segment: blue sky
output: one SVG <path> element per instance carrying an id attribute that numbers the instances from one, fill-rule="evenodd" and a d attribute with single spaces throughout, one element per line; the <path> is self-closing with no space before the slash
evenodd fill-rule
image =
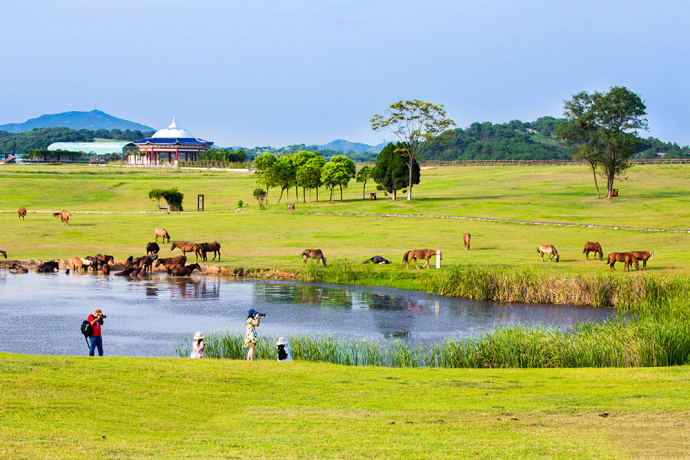
<path id="1" fill-rule="evenodd" d="M 463 129 L 473 122 L 532 121 L 543 115 L 562 116 L 563 102 L 579 91 L 605 91 L 620 84 L 641 95 L 648 107 L 649 136 L 686 145 L 690 144 L 689 2 L 685 1 L 484 1 L 328 0 L 291 2 L 267 0 L 247 2 L 204 0 L 191 1 L 163 0 L 25 0 L 3 4 L 3 26 L 0 30 L 0 124 L 22 122 L 43 114 L 96 108 L 109 114 L 158 128 L 168 127 L 174 115 L 178 125 L 221 146 L 283 146 L 297 143 L 324 144 L 338 138 L 375 145 L 392 135 L 372 132 L 369 120 L 392 103 L 408 98 L 444 104 L 449 116 Z"/>

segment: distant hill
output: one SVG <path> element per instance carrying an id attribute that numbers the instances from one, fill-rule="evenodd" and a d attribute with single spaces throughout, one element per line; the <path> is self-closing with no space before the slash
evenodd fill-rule
<path id="1" fill-rule="evenodd" d="M 350 142 L 342 139 L 338 139 L 324 145 L 318 145 L 317 147 L 322 150 L 330 149 L 331 150 L 338 150 L 346 153 L 353 150 L 356 153 L 379 153 L 386 144 L 382 143 L 375 146 L 359 143 Z"/>
<path id="2" fill-rule="evenodd" d="M 43 128 L 66 127 L 75 130 L 85 129 L 90 130 L 104 129 L 109 130 L 115 129 L 135 131 L 156 131 L 151 127 L 112 116 L 98 110 L 94 110 L 89 112 L 84 112 L 74 111 L 57 114 L 47 114 L 27 121 L 23 123 L 15 123 L 0 125 L 0 131 L 6 131 L 12 133 L 18 133 L 30 131 L 36 128 Z"/>

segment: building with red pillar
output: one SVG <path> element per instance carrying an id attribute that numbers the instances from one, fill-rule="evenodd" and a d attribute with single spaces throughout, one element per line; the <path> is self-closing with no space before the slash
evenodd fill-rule
<path id="1" fill-rule="evenodd" d="M 177 126 L 173 117 L 173 121 L 169 127 L 158 131 L 150 137 L 132 142 L 138 148 L 138 152 L 128 155 L 128 163 L 132 165 L 151 166 L 177 166 L 179 161 L 197 161 L 199 153 L 205 152 L 214 144 L 212 142 L 200 139 L 195 137 L 188 131 Z"/>

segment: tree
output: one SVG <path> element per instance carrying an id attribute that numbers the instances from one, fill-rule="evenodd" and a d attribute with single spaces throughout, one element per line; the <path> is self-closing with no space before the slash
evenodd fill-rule
<path id="1" fill-rule="evenodd" d="M 255 188 L 253 195 L 257 200 L 259 204 L 260 209 L 264 209 L 264 201 L 266 197 L 266 191 L 259 187 L 260 188 Z"/>
<path id="2" fill-rule="evenodd" d="M 365 200 L 366 186 L 367 181 L 372 178 L 372 168 L 367 165 L 363 165 L 361 169 L 357 172 L 356 177 L 356 182 L 363 182 L 363 200 Z"/>
<path id="3" fill-rule="evenodd" d="M 343 155 L 339 155 L 332 158 L 331 162 L 342 165 L 344 170 L 347 174 L 347 177 L 341 177 L 341 181 L 338 185 L 340 186 L 341 201 L 343 201 L 343 186 L 346 188 L 350 180 L 355 177 L 356 173 L 356 167 L 355 163 L 351 159 Z"/>
<path id="4" fill-rule="evenodd" d="M 292 163 L 292 160 L 290 156 L 285 155 L 278 158 L 277 162 L 270 168 L 269 173 L 273 180 L 275 185 L 281 187 L 281 194 L 277 202 L 278 204 L 282 198 L 283 192 L 287 191 L 286 196 L 286 205 L 289 201 L 289 188 L 296 184 L 296 169 Z"/>
<path id="5" fill-rule="evenodd" d="M 396 144 L 390 143 L 378 154 L 375 167 L 372 170 L 372 178 L 389 193 L 391 193 L 393 201 L 397 199 L 397 190 L 403 189 L 409 185 L 408 181 L 410 176 L 412 177 L 412 184 L 418 184 L 420 180 L 420 168 L 416 160 L 413 160 L 412 173 L 411 175 L 409 169 L 407 162 L 408 158 L 399 154 L 402 149 L 401 143 Z"/>
<path id="6" fill-rule="evenodd" d="M 303 186 L 303 202 L 306 202 L 305 191 L 308 187 L 302 184 L 299 179 L 300 173 L 300 169 L 309 161 L 315 158 L 321 158 L 319 154 L 314 152 L 302 150 L 292 156 L 292 162 L 296 169 L 297 173 L 297 181 L 296 186 Z M 302 179 L 306 179 L 303 172 Z M 324 164 L 325 164 L 325 160 L 322 159 Z M 320 170 L 319 175 L 320 177 Z M 311 196 L 310 199 L 311 202 Z"/>
<path id="7" fill-rule="evenodd" d="M 256 157 L 254 161 L 255 173 L 254 173 L 257 178 L 257 184 L 262 185 L 266 187 L 266 200 L 268 196 L 269 187 L 275 185 L 272 175 L 272 167 L 277 161 L 276 156 L 268 152 L 264 152 Z"/>
<path id="8" fill-rule="evenodd" d="M 296 180 L 297 185 L 310 190 L 310 197 L 309 201 L 311 204 L 311 189 L 316 189 L 316 200 L 318 203 L 318 188 L 322 185 L 321 177 L 322 169 L 326 162 L 322 157 L 316 156 L 308 161 L 297 169 Z"/>
<path id="9" fill-rule="evenodd" d="M 406 154 L 409 175 L 408 180 L 408 193 L 407 200 L 411 200 L 413 181 L 413 164 L 425 143 L 430 142 L 453 126 L 454 122 L 446 117 L 444 106 L 417 100 L 407 100 L 392 104 L 385 112 L 389 113 L 387 118 L 379 114 L 375 115 L 371 121 L 373 131 L 385 130 L 395 134 L 401 142 L 401 148 Z"/>
<path id="10" fill-rule="evenodd" d="M 334 187 L 339 185 L 342 187 L 342 184 L 347 184 L 351 178 L 344 163 L 329 161 L 331 162 L 326 163 L 322 169 L 321 178 L 322 183 L 330 189 L 330 200 L 333 204 Z M 341 189 L 341 201 L 343 200 L 342 195 L 342 188 Z"/>
<path id="11" fill-rule="evenodd" d="M 611 199 L 612 195 L 614 179 L 621 176 L 630 165 L 627 160 L 635 154 L 635 149 L 644 143 L 638 134 L 638 129 L 647 130 L 646 107 L 640 96 L 630 91 L 625 87 L 611 87 L 608 93 L 595 92 L 591 94 L 584 92 L 578 93 L 569 101 L 565 101 L 564 114 L 567 119 L 556 128 L 556 134 L 564 139 L 566 144 L 574 146 L 577 150 L 575 157 L 584 159 L 589 162 L 596 175 L 596 167 L 601 167 L 603 174 L 607 181 L 607 198 Z"/>

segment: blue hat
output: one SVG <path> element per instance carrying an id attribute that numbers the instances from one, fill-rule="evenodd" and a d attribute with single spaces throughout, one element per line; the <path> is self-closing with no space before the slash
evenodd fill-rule
<path id="1" fill-rule="evenodd" d="M 252 308 L 248 310 L 248 315 L 253 315 L 259 313 L 259 312 Z"/>

